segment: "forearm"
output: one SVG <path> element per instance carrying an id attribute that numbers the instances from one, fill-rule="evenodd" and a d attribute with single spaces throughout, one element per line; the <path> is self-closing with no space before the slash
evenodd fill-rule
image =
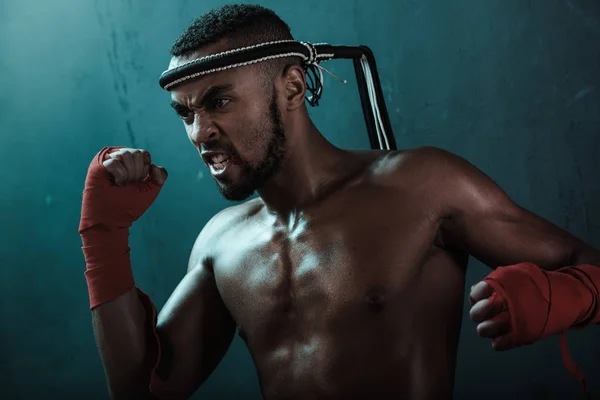
<path id="1" fill-rule="evenodd" d="M 562 270 L 576 276 L 579 285 L 585 288 L 586 293 L 583 297 L 590 300 L 582 303 L 582 307 L 580 315 L 580 322 L 596 323 L 600 323 L 599 307 L 600 297 L 600 252 L 586 244 L 583 249 L 575 252 L 570 263 L 571 267 L 567 267 Z M 576 304 L 578 300 L 574 300 Z M 589 307 L 585 306 L 589 303 Z"/>
<path id="2" fill-rule="evenodd" d="M 93 327 L 98 347 L 106 375 L 108 385 L 112 399 L 148 399 L 151 371 L 156 361 L 157 355 L 157 344 L 154 335 L 152 317 L 140 299 L 137 289 L 133 290 L 110 302 L 99 305 L 92 310 Z"/>
<path id="3" fill-rule="evenodd" d="M 136 288 L 130 261 L 129 229 L 152 203 L 158 194 L 166 177 L 166 173 L 150 163 L 149 155 L 134 149 L 105 147 L 93 158 L 88 169 L 83 194 L 79 228 L 86 265 L 85 277 L 87 282 L 93 321 L 93 327 L 111 393 L 112 399 L 147 399 L 152 370 L 158 358 L 158 342 L 154 329 L 156 312 L 149 298 Z M 117 178 L 125 180 L 117 185 Z M 152 171 L 149 175 L 143 171 Z"/>
<path id="4" fill-rule="evenodd" d="M 597 262 L 595 265 L 587 262 L 581 262 L 573 266 L 565 267 L 555 271 L 562 274 L 562 277 L 551 277 L 552 289 L 556 292 L 561 293 L 559 288 L 561 285 L 569 290 L 562 290 L 570 295 L 563 295 L 565 307 L 571 307 L 573 312 L 577 312 L 578 319 L 571 326 L 571 328 L 579 328 L 587 325 L 600 323 L 600 269 Z"/>

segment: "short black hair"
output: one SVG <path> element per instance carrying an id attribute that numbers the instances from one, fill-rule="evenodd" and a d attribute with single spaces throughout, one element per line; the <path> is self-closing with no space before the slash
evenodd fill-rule
<path id="1" fill-rule="evenodd" d="M 258 5 L 242 4 L 233 4 L 219 7 L 200 16 L 191 23 L 177 39 L 171 48 L 171 54 L 176 57 L 185 56 L 205 46 L 225 40 L 231 49 L 272 41 L 283 40 L 293 40 L 290 28 L 274 11 Z M 266 73 L 271 79 L 289 65 L 301 65 L 300 59 L 296 57 L 288 57 L 261 62 L 257 64 L 260 70 Z"/>

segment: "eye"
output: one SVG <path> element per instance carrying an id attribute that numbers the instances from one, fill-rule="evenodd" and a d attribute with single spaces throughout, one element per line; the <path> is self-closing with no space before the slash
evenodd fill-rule
<path id="1" fill-rule="evenodd" d="M 230 100 L 221 98 L 219 98 L 214 100 L 213 100 L 211 105 L 213 109 L 220 109 L 224 107 L 228 104 Z"/>
<path id="2" fill-rule="evenodd" d="M 175 110 L 178 116 L 187 124 L 193 123 L 193 119 L 194 115 L 192 111 L 188 109 L 184 108 L 179 108 L 179 107 L 175 109 Z"/>
<path id="3" fill-rule="evenodd" d="M 184 116 L 185 115 L 180 115 L 181 119 L 183 120 L 185 124 L 189 125 L 193 123 L 194 121 L 194 114 L 190 112 L 189 112 Z"/>

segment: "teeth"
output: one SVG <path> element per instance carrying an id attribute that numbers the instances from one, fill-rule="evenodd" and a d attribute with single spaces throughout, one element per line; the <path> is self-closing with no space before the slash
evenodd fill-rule
<path id="1" fill-rule="evenodd" d="M 224 169 L 227 165 L 228 161 L 226 159 L 224 162 L 211 164 L 210 166 L 213 171 L 219 171 Z"/>
<path id="2" fill-rule="evenodd" d="M 212 156 L 212 162 L 216 164 L 217 163 L 221 163 L 227 159 L 229 158 L 229 157 L 223 154 L 217 154 L 219 155 Z"/>

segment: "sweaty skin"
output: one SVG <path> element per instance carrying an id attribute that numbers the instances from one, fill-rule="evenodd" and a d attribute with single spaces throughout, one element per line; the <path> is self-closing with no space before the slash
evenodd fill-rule
<path id="1" fill-rule="evenodd" d="M 241 197 L 253 188 L 260 197 L 219 212 L 202 230 L 192 250 L 188 271 L 159 314 L 156 328 L 162 353 L 156 374 L 174 398 L 188 398 L 210 375 L 225 354 L 237 330 L 246 343 L 257 370 L 265 400 L 389 399 L 438 400 L 451 399 L 464 293 L 465 271 L 469 254 L 491 267 L 510 265 L 527 261 L 549 270 L 586 263 L 598 265 L 599 253 L 572 235 L 516 205 L 490 178 L 458 156 L 432 147 L 396 152 L 340 150 L 327 142 L 312 123 L 305 108 L 305 78 L 301 67 L 292 67 L 274 79 L 273 88 L 260 88 L 253 68 L 245 67 L 209 75 L 172 90 L 173 106 L 182 117 L 189 138 L 207 162 L 206 151 L 225 151 L 235 156 L 223 174 L 214 177 L 224 196 Z M 156 355 L 151 327 L 135 290 L 93 310 L 95 332 L 113 398 L 148 398 L 149 369 Z M 483 299 L 475 312 L 480 336 L 491 338 L 505 333 L 502 327 L 486 321 Z M 226 50 L 226 44 L 218 43 L 195 54 L 200 56 Z M 187 59 L 173 59 L 171 67 L 179 65 Z M 285 150 L 284 161 L 276 159 Z M 264 171 L 278 170 L 271 176 Z"/>
<path id="2" fill-rule="evenodd" d="M 513 204 L 487 177 L 463 160 L 439 149 L 426 148 L 402 152 L 355 152 L 347 154 L 360 169 L 339 183 L 336 190 L 285 221 L 270 213 L 259 198 L 223 211 L 211 220 L 196 242 L 191 260 L 189 282 L 182 282 L 182 287 L 201 288 L 215 296 L 208 301 L 224 306 L 207 310 L 200 304 L 208 300 L 200 290 L 181 290 L 167 303 L 159 318 L 159 328 L 168 336 L 181 330 L 188 315 L 202 309 L 209 321 L 220 320 L 221 324 L 198 323 L 199 329 L 210 330 L 210 336 L 229 341 L 236 325 L 255 362 L 264 399 L 451 399 L 463 302 L 465 271 L 469 251 L 491 265 L 508 265 L 522 259 L 532 259 L 551 270 L 569 262 L 571 248 L 596 253 L 567 233 Z M 190 342 L 179 336 L 180 341 L 167 344 L 181 354 L 190 350 Z M 174 358 L 166 361 L 176 376 L 182 372 Z M 211 370 L 223 356 L 220 352 L 204 365 Z M 175 304 L 187 303 L 186 311 Z"/>
<path id="3" fill-rule="evenodd" d="M 336 191 L 285 221 L 269 213 L 260 199 L 223 211 L 212 221 L 194 249 L 192 269 L 202 271 L 216 288 L 212 293 L 220 296 L 255 362 L 264 399 L 325 399 L 378 398 L 443 399 L 451 396 L 457 344 L 461 318 L 466 254 L 445 250 L 439 237 L 441 210 L 428 185 L 419 185 L 422 174 L 408 173 L 414 163 L 408 155 L 369 152 L 351 155 L 361 167 L 356 174 L 345 179 Z M 228 337 L 234 324 L 227 324 L 223 333 L 212 332 Z M 201 293 L 181 293 L 189 298 L 201 298 Z M 172 312 L 167 304 L 163 312 L 167 315 Z"/>

